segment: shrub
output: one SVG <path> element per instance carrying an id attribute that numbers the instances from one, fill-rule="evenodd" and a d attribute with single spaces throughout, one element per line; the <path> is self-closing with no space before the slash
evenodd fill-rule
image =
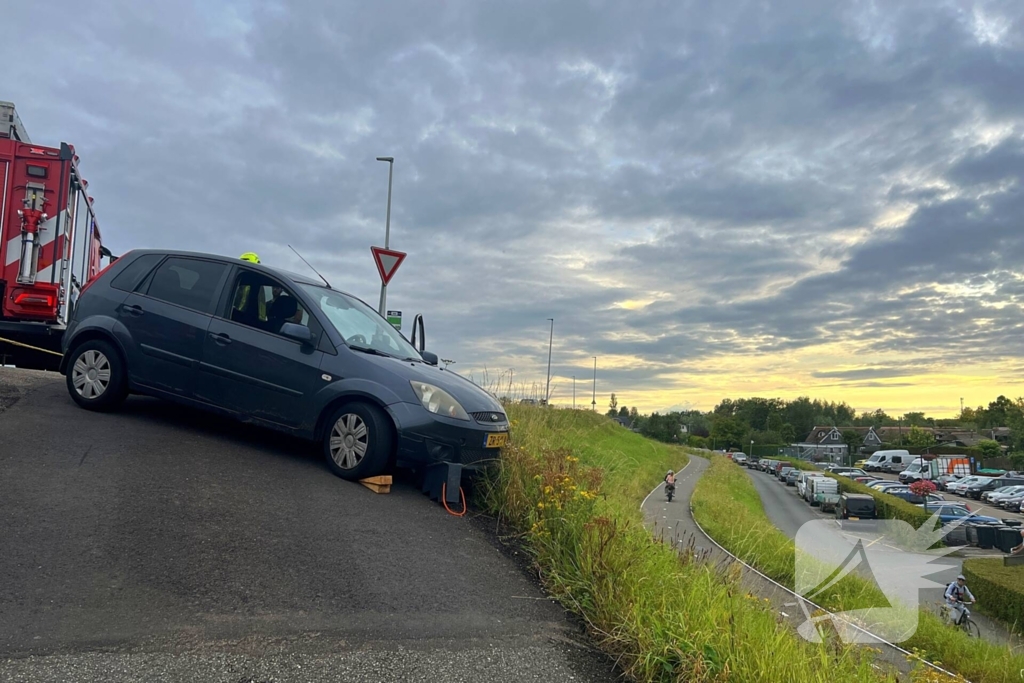
<path id="1" fill-rule="evenodd" d="M 1003 567 L 1002 559 L 971 559 L 963 562 L 963 573 L 971 590 L 976 597 L 978 609 L 1009 624 L 1014 631 L 1024 634 L 1024 566 Z"/>

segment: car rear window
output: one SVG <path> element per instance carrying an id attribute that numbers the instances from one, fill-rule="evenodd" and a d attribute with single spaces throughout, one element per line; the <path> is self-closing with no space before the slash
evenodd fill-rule
<path id="1" fill-rule="evenodd" d="M 848 511 L 865 513 L 874 511 L 875 507 L 873 500 L 854 498 L 848 498 L 846 502 L 846 507 Z"/>
<path id="2" fill-rule="evenodd" d="M 111 282 L 111 287 L 124 291 L 132 291 L 136 288 L 164 256 L 160 254 L 143 254 L 125 267 Z"/>

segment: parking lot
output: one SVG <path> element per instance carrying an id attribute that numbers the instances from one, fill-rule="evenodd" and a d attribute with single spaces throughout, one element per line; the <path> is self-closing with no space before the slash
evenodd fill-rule
<path id="1" fill-rule="evenodd" d="M 492 536 L 493 522 L 451 516 L 406 480 L 399 480 L 389 495 L 378 495 L 329 473 L 316 449 L 307 444 L 149 399 L 132 397 L 118 414 L 92 414 L 73 405 L 59 376 L 0 369 L 6 408 L 0 417 L 0 645 L 0 681 L 223 680 L 612 680 L 607 663 L 579 645 L 580 631 Z"/>
<path id="2" fill-rule="evenodd" d="M 965 503 L 969 506 L 970 510 L 976 512 L 980 515 L 994 517 L 998 519 L 1007 519 L 1024 521 L 1024 516 L 1017 512 L 1008 511 L 1001 508 L 986 505 L 980 501 L 965 496 L 961 496 L 945 491 L 937 491 L 937 493 L 947 500 L 956 502 Z M 888 480 L 898 481 L 898 475 L 878 472 L 870 472 L 869 475 Z"/>

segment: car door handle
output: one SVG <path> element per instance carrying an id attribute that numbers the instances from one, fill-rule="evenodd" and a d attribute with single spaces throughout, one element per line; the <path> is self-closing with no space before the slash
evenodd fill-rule
<path id="1" fill-rule="evenodd" d="M 144 312 L 140 305 L 124 305 L 121 309 L 123 313 L 136 317 L 143 315 Z"/>
<path id="2" fill-rule="evenodd" d="M 225 346 L 231 343 L 232 339 L 226 334 L 222 333 L 212 333 L 210 335 L 214 342 L 220 345 Z"/>

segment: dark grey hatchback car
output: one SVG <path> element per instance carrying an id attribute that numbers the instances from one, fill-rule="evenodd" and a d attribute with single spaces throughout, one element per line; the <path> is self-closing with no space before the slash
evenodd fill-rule
<path id="1" fill-rule="evenodd" d="M 64 338 L 62 368 L 71 397 L 84 409 L 113 410 L 131 393 L 146 394 L 202 408 L 320 442 L 328 466 L 342 478 L 358 479 L 383 473 L 393 465 L 415 467 L 448 461 L 472 468 L 497 457 L 508 438 L 509 423 L 501 405 L 490 393 L 455 373 L 437 367 L 436 355 L 419 351 L 369 305 L 317 281 L 234 258 L 197 253 L 139 250 L 123 255 L 82 290 Z"/>

